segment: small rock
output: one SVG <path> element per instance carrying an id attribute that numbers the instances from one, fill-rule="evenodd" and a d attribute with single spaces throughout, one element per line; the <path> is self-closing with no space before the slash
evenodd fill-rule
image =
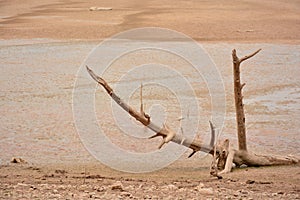
<path id="1" fill-rule="evenodd" d="M 105 186 L 101 186 L 101 187 L 96 186 L 92 189 L 95 190 L 98 192 L 102 192 L 106 191 L 107 188 Z"/>
<path id="2" fill-rule="evenodd" d="M 256 182 L 253 180 L 248 180 L 247 179 L 246 184 L 252 184 Z"/>
<path id="3" fill-rule="evenodd" d="M 17 186 L 27 187 L 28 185 L 29 184 L 22 183 L 18 183 Z"/>
<path id="4" fill-rule="evenodd" d="M 90 6 L 89 11 L 108 11 L 113 9 L 110 7 L 91 7 Z"/>
<path id="5" fill-rule="evenodd" d="M 127 192 L 129 190 L 135 190 L 135 187 L 132 185 L 130 185 L 126 187 Z"/>
<path id="6" fill-rule="evenodd" d="M 139 185 L 138 188 L 139 189 L 141 189 L 143 187 L 143 183 Z"/>
<path id="7" fill-rule="evenodd" d="M 51 193 L 50 198 L 57 198 L 57 199 L 61 198 L 61 195 L 59 194 L 52 194 Z"/>
<path id="8" fill-rule="evenodd" d="M 95 192 L 88 192 L 89 194 L 89 198 L 93 198 L 96 194 Z"/>
<path id="9" fill-rule="evenodd" d="M 36 187 L 32 185 L 32 186 L 29 187 L 33 190 L 36 190 L 38 188 Z"/>
<path id="10" fill-rule="evenodd" d="M 14 156 L 11 160 L 11 163 L 22 164 L 27 163 L 24 159 L 20 158 L 15 158 Z"/>
<path id="11" fill-rule="evenodd" d="M 67 186 L 63 185 L 58 185 L 57 188 L 60 189 L 65 190 Z"/>
<path id="12" fill-rule="evenodd" d="M 277 193 L 277 194 L 281 195 L 285 193 L 281 191 Z"/>
<path id="13" fill-rule="evenodd" d="M 93 198 L 96 199 L 101 199 L 101 196 L 99 195 L 94 195 Z"/>
<path id="14" fill-rule="evenodd" d="M 240 193 L 243 194 L 248 194 L 248 191 L 244 190 L 240 190 Z"/>
<path id="15" fill-rule="evenodd" d="M 213 195 L 214 193 L 213 189 L 211 188 L 201 188 L 199 190 L 198 188 L 198 192 L 201 194 L 206 195 Z"/>
<path id="16" fill-rule="evenodd" d="M 233 196 L 236 197 L 240 196 L 240 194 L 237 190 L 236 192 L 234 192 Z"/>
<path id="17" fill-rule="evenodd" d="M 112 190 L 115 190 L 124 191 L 124 187 L 122 183 L 120 181 L 116 181 L 111 187 Z"/>
<path id="18" fill-rule="evenodd" d="M 64 170 L 60 170 L 58 169 L 54 171 L 56 172 L 54 173 L 60 174 L 64 174 L 68 172 Z"/>
<path id="19" fill-rule="evenodd" d="M 274 182 L 266 181 L 260 181 L 257 183 L 262 184 L 272 184 Z"/>
<path id="20" fill-rule="evenodd" d="M 133 195 L 131 193 L 127 192 L 122 192 L 120 195 L 123 197 L 131 197 Z"/>
<path id="21" fill-rule="evenodd" d="M 164 186 L 160 189 L 165 190 L 177 190 L 178 188 L 178 187 L 172 184 L 171 184 Z"/>
<path id="22" fill-rule="evenodd" d="M 271 196 L 274 197 L 278 195 L 277 193 L 272 193 Z"/>
<path id="23" fill-rule="evenodd" d="M 193 189 L 197 190 L 195 191 L 200 191 L 198 190 L 204 188 L 204 184 L 203 183 L 199 183 L 199 185 Z"/>

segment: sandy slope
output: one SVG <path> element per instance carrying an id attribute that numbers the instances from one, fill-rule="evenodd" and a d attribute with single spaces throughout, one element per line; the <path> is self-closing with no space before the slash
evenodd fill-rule
<path id="1" fill-rule="evenodd" d="M 287 0 L 263 1 L 256 0 L 248 1 L 241 1 L 237 0 L 231 1 L 201 1 L 195 0 L 185 1 L 155 0 L 148 1 L 130 0 L 126 1 L 122 0 L 110 1 L 105 0 L 100 2 L 95 0 L 91 1 L 62 0 L 52 1 L 47 0 L 37 1 L 30 0 L 26 1 L 16 0 L 8 1 L 2 0 L 0 3 L 0 37 L 4 39 L 19 38 L 44 38 L 67 39 L 101 39 L 128 29 L 152 26 L 168 28 L 182 32 L 197 40 L 204 41 L 237 41 L 286 42 L 299 42 L 300 36 L 299 32 L 300 28 L 300 2 L 296 0 L 285 1 Z M 97 11 L 91 12 L 88 8 L 92 6 L 107 7 L 112 7 L 113 11 Z"/>

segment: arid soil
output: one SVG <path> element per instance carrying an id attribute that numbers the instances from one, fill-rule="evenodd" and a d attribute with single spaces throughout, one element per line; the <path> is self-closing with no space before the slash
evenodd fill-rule
<path id="1" fill-rule="evenodd" d="M 208 170 L 204 167 L 200 167 L 192 169 L 188 167 L 184 170 L 173 165 L 159 171 L 146 174 L 130 174 L 114 171 L 98 164 L 88 165 L 39 166 L 11 164 L 7 166 L 1 166 L 1 175 L 0 194 L 3 199 L 299 199 L 299 180 L 300 176 L 299 167 L 292 166 L 284 167 L 278 167 L 252 168 L 237 170 L 224 178 L 219 180 L 208 175 Z"/>
<path id="2" fill-rule="evenodd" d="M 61 0 L 51 1 L 47 0 L 35 1 L 28 1 L 14 0 L 8 1 L 2 0 L 0 3 L 0 34 L 2 39 L 23 38 L 43 38 L 66 39 L 87 39 L 100 40 L 111 36 L 122 31 L 133 28 L 150 27 L 160 27 L 172 29 L 183 33 L 199 41 L 269 42 L 299 42 L 300 37 L 299 32 L 300 28 L 299 19 L 299 1 L 295 0 L 287 1 L 283 0 L 269 1 L 261 1 L 257 0 L 247 1 L 228 1 L 224 0 L 220 1 L 200 1 L 196 0 L 186 1 L 155 0 L 147 1 L 130 0 L 102 1 L 91 0 L 93 1 Z M 89 7 L 112 7 L 111 11 L 89 11 Z"/>
<path id="3" fill-rule="evenodd" d="M 238 48 L 238 55 L 245 55 L 263 47 L 263 51 L 246 64 L 241 77 L 247 84 L 245 88 L 245 99 L 249 150 L 259 153 L 300 156 L 299 141 L 300 99 L 299 80 L 300 2 L 296 0 L 254 1 L 169 1 L 165 0 L 139 1 L 108 1 L 42 0 L 38 1 L 0 0 L 0 113 L 0 199 L 300 199 L 300 165 L 236 169 L 219 180 L 209 175 L 210 156 L 202 157 L 198 154 L 187 160 L 188 151 L 177 161 L 163 169 L 149 173 L 135 174 L 116 171 L 105 166 L 93 158 L 83 146 L 77 134 L 72 111 L 72 93 L 77 71 L 85 58 L 98 42 L 115 34 L 132 28 L 153 27 L 169 28 L 183 33 L 202 43 L 218 67 L 224 82 L 226 97 L 226 116 L 223 136 L 231 139 L 236 146 L 234 110 L 232 92 L 231 49 Z M 118 130 L 107 114 L 107 119 L 101 121 L 105 129 L 111 131 L 113 136 Z M 27 163 L 18 164 L 9 162 L 12 157 L 22 157 Z M 112 7 L 111 11 L 88 11 L 92 7 Z M 202 105 L 204 116 L 209 116 L 209 105 L 205 101 Z M 208 130 L 207 118 L 200 124 L 204 131 Z M 149 143 L 154 149 L 159 143 L 159 139 Z M 111 106 L 104 106 L 103 111 L 111 112 Z M 104 104 L 110 101 L 104 92 Z M 200 89 L 196 91 L 201 98 L 204 92 Z M 151 98 L 163 101 L 153 93 Z M 139 147 L 131 144 L 133 149 Z"/>

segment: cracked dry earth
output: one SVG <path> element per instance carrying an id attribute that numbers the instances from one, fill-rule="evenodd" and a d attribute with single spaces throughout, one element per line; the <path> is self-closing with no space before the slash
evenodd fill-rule
<path id="1" fill-rule="evenodd" d="M 298 183 L 300 179 L 300 170 L 299 166 L 274 167 L 239 169 L 230 174 L 224 176 L 223 179 L 218 180 L 208 175 L 208 169 L 204 168 L 184 169 L 180 169 L 174 166 L 155 172 L 144 174 L 131 174 L 114 171 L 99 164 L 90 164 L 83 166 L 35 166 L 28 164 L 10 164 L 1 166 L 0 187 L 0 198 L 3 199 L 300 199 L 300 189 Z"/>

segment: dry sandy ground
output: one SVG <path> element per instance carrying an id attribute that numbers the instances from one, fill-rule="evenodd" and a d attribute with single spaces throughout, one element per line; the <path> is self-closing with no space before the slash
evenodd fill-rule
<path id="1" fill-rule="evenodd" d="M 46 166 L 18 165 L 12 164 L 8 166 L 1 166 L 1 175 L 0 194 L 3 199 L 111 199 L 217 199 L 299 199 L 300 190 L 298 185 L 300 176 L 299 167 L 292 166 L 284 167 L 258 168 L 252 168 L 237 170 L 224 178 L 219 180 L 208 175 L 208 169 L 204 167 L 192 168 L 188 167 L 183 171 L 184 166 L 172 165 L 162 170 L 148 174 L 130 174 L 114 171 L 98 164 L 90 165 L 75 165 L 70 166 L 66 165 Z"/>
<path id="2" fill-rule="evenodd" d="M 199 41 L 219 41 L 252 42 L 256 41 L 265 42 L 299 42 L 300 36 L 299 32 L 300 28 L 299 16 L 300 10 L 299 0 L 288 0 L 262 1 L 258 0 L 240 1 L 239 0 L 229 1 L 224 0 L 218 1 L 204 1 L 192 0 L 186 1 L 154 0 L 146 1 L 132 0 L 98 1 L 94 0 L 90 1 L 63 0 L 51 1 L 47 0 L 35 1 L 10 0 L 12 1 L 0 0 L 0 37 L 4 39 L 21 38 L 44 38 L 67 39 L 92 39 L 97 40 L 108 37 L 125 30 L 133 28 L 148 27 L 162 27 L 172 29 L 184 33 L 193 38 Z M 89 8 L 94 6 L 99 7 L 111 7 L 112 11 L 89 11 Z"/>
<path id="3" fill-rule="evenodd" d="M 249 1 L 171 1 L 163 0 L 141 1 L 137 0 L 129 1 L 84 1 L 66 0 L 56 1 L 42 0 L 38 1 L 30 0 L 0 0 L 0 39 L 6 40 L 15 39 L 23 39 L 46 38 L 60 40 L 99 40 L 128 29 L 149 26 L 169 28 L 184 33 L 198 41 L 203 41 L 215 43 L 222 42 L 255 43 L 259 42 L 266 43 L 299 44 L 300 38 L 300 2 L 296 0 L 261 1 L 257 0 Z M 54 154 L 62 160 L 57 160 L 58 164 L 46 165 L 28 160 L 30 164 L 7 164 L 2 160 L 0 168 L 0 199 L 7 199 L 163 199 L 300 199 L 300 167 L 294 166 L 239 169 L 219 180 L 210 177 L 208 172 L 209 160 L 203 163 L 196 160 L 185 160 L 176 162 L 162 170 L 146 174 L 131 174 L 119 172 L 105 167 L 93 159 L 81 146 L 76 136 L 71 136 L 77 140 L 73 150 L 62 148 L 48 153 L 52 155 L 61 149 L 61 154 Z M 37 70 L 33 67 L 17 73 L 19 77 L 14 77 L 14 70 L 4 70 L 5 74 L 12 75 L 13 80 L 39 86 L 26 93 L 19 99 L 14 96 L 9 96 L 7 106 L 0 109 L 8 115 L 1 118 L 1 128 L 2 134 L 13 129 L 17 134 L 21 131 L 30 132 L 41 141 L 45 140 L 44 148 L 26 143 L 31 140 L 17 141 L 15 146 L 5 146 L 0 155 L 6 158 L 5 154 L 11 150 L 17 155 L 25 155 L 24 151 L 17 154 L 18 149 L 24 149 L 29 152 L 38 151 L 45 155 L 51 146 L 34 126 L 41 123 L 41 112 L 49 122 L 42 130 L 48 132 L 50 136 L 60 140 L 60 136 L 50 130 L 58 130 L 60 134 L 76 135 L 70 105 L 64 103 L 71 95 L 66 93 L 64 89 L 72 87 L 75 75 L 73 69 L 61 69 L 63 74 L 55 72 L 48 64 L 44 69 Z M 64 163 L 62 157 L 75 152 L 77 147 L 80 158 L 85 157 L 88 162 L 83 164 L 69 162 Z M 6 76 L 1 81 L 3 91 L 23 89 L 21 84 L 5 87 L 10 76 Z M 266 124 L 276 128 L 281 126 L 294 125 L 296 121 L 280 123 L 281 119 Z M 112 7 L 112 11 L 88 11 L 91 6 L 106 7 Z M 27 124 L 14 124 L 13 115 L 22 115 Z M 40 102 L 38 98 L 46 98 L 60 106 L 55 108 L 52 104 L 45 105 Z M 52 94 L 40 94 L 33 96 L 29 93 L 50 88 Z M 11 58 L 5 59 L 18 70 L 18 63 L 29 61 L 15 60 Z M 33 104 L 22 107 L 22 111 L 14 110 L 22 100 Z M 51 58 L 34 57 L 38 61 L 35 65 L 39 65 Z M 35 52 L 34 47 L 32 51 L 23 54 L 43 55 L 43 52 Z M 47 77 L 49 81 L 43 86 L 45 79 L 39 80 L 40 75 Z M 252 118 L 256 118 L 256 110 L 265 109 L 254 107 Z M 6 97 L 1 96 L 1 106 L 6 104 Z M 293 134 L 298 138 L 297 127 L 293 127 Z M 12 50 L 22 52 L 23 45 Z M 272 150 L 276 150 L 276 146 L 266 142 Z M 262 134 L 262 130 L 257 129 L 256 135 Z M 292 88 L 296 87 L 299 82 L 293 82 Z M 52 80 L 56 80 L 55 85 L 50 87 Z M 2 140 L 7 139 L 5 135 L 0 135 Z M 294 70 L 292 78 L 298 73 Z M 282 116 L 288 118 L 289 112 Z M 257 93 L 256 89 L 252 89 L 253 94 Z M 269 116 L 273 113 L 269 113 L 261 117 Z M 284 129 L 287 135 L 290 129 Z M 260 141 L 261 147 L 266 143 Z M 279 133 L 275 131 L 275 138 Z M 62 52 L 68 50 L 61 48 Z M 53 51 L 59 51 L 55 47 Z M 262 139 L 268 138 L 262 135 Z M 70 60 L 64 62 L 74 62 Z"/>

